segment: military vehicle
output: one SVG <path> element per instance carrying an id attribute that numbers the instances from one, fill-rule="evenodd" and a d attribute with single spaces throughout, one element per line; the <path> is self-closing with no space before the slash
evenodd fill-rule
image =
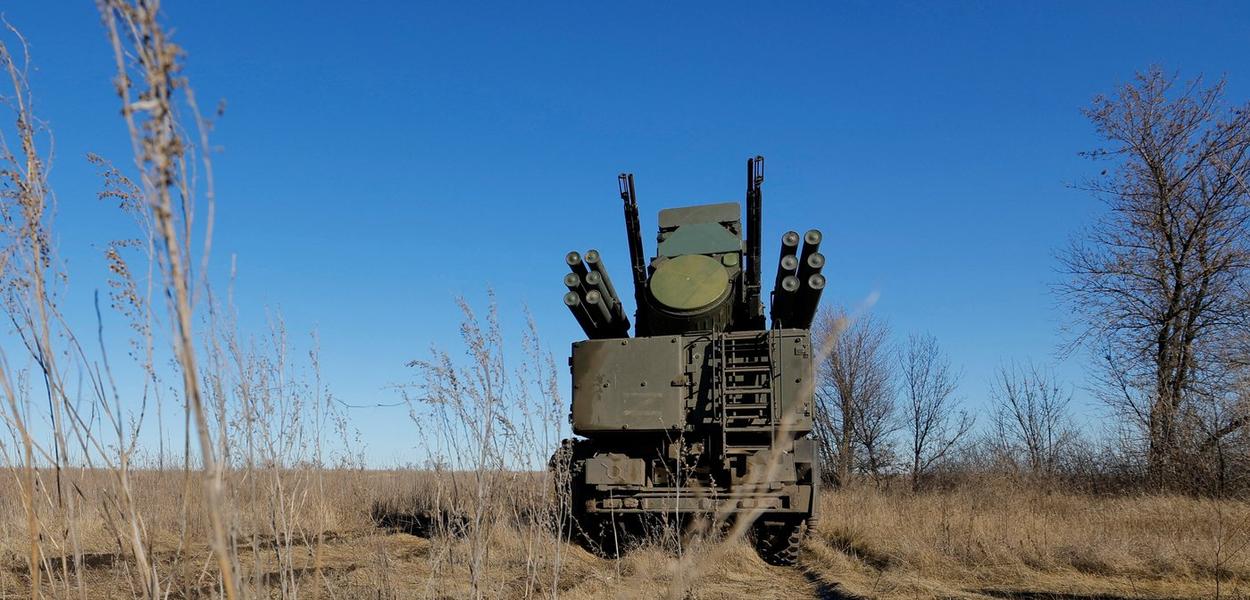
<path id="1" fill-rule="evenodd" d="M 682 519 L 701 514 L 720 524 L 751 518 L 752 536 L 762 557 L 773 564 L 793 564 L 804 530 L 817 519 L 817 455 L 811 436 L 813 413 L 813 350 L 809 329 L 825 284 L 819 230 L 784 233 L 767 324 L 761 299 L 761 218 L 763 157 L 747 160 L 745 232 L 740 206 L 735 201 L 660 210 L 655 256 L 645 260 L 633 174 L 619 175 L 619 192 L 623 201 L 635 306 L 633 336 L 623 303 L 598 251 L 568 252 L 564 301 L 589 339 L 573 342 L 570 363 L 572 375 L 571 426 L 578 439 L 565 440 L 552 462 L 567 465 L 567 491 L 578 533 L 600 548 L 615 546 L 618 524 L 640 516 Z"/>

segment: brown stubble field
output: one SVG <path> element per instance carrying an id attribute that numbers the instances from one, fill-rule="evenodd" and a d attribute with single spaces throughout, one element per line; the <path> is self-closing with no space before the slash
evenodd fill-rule
<path id="1" fill-rule="evenodd" d="M 505 345 L 495 303 L 482 320 L 464 303 L 463 347 L 413 362 L 415 381 L 401 391 L 428 462 L 445 470 L 336 468 L 330 465 L 359 465 L 351 428 L 320 377 L 315 339 L 301 363 L 278 316 L 263 333 L 239 331 L 229 296 L 217 297 L 193 267 L 207 263 L 212 218 L 191 218 L 213 212 L 210 123 L 201 117 L 181 68 L 182 50 L 171 41 L 152 3 L 104 0 L 98 4 L 117 64 L 116 92 L 134 153 L 130 178 L 101 158 L 101 196 L 135 219 L 136 229 L 109 246 L 111 309 L 130 324 L 132 339 L 92 340 L 102 326 L 71 328 L 57 304 L 70 279 L 56 259 L 53 197 L 46 179 L 49 141 L 33 108 L 24 42 L 0 47 L 11 130 L 0 131 L 0 168 L 13 186 L 4 196 L 14 218 L 0 220 L 0 236 L 9 242 L 0 270 L 9 293 L 5 307 L 30 356 L 0 357 L 0 457 L 0 598 L 582 598 L 1182 599 L 1250 597 L 1250 502 L 1128 490 L 1109 495 L 1079 493 L 1056 483 L 986 470 L 916 492 L 890 476 L 854 478 L 823 495 L 822 520 L 810 530 L 797 568 L 767 566 L 744 539 L 665 530 L 639 541 L 620 558 L 596 557 L 559 534 L 569 507 L 560 505 L 553 480 L 540 469 L 564 435 L 567 404 L 561 397 L 565 377 L 529 323 L 520 366 Z M 130 348 L 135 364 L 83 350 L 89 343 Z M 145 383 L 141 391 L 115 389 L 114 367 Z M 166 439 L 191 461 L 166 454 Z M 161 446 L 145 449 L 156 427 Z"/>
<path id="2" fill-rule="evenodd" d="M 251 477 L 292 490 L 285 508 L 275 505 L 268 491 L 249 499 L 247 481 L 237 481 L 227 513 L 235 524 L 230 539 L 243 590 L 249 597 L 402 598 L 532 598 L 1105 598 L 1244 598 L 1250 588 L 1249 505 L 1241 501 L 1212 501 L 1174 496 L 1097 497 L 1048 491 L 1005 479 L 987 479 L 948 490 L 918 493 L 868 486 L 825 493 L 823 520 L 809 534 L 798 568 L 765 565 L 746 541 L 658 534 L 616 559 L 601 558 L 561 538 L 544 518 L 543 476 L 504 472 L 491 474 L 487 504 L 477 505 L 473 472 L 456 476 L 411 470 L 307 470 L 246 474 Z M 153 561 L 170 597 L 220 597 L 219 573 L 204 541 L 210 526 L 180 471 L 137 471 L 132 474 Z M 119 546 L 102 511 L 83 511 L 75 523 L 44 522 L 50 531 L 72 531 L 78 550 L 42 543 L 41 589 L 49 598 L 130 598 L 138 594 L 134 558 Z M 21 501 L 11 485 L 2 495 L 0 597 L 29 597 L 31 589 L 25 553 L 28 544 Z M 108 506 L 109 474 L 79 472 L 72 487 L 84 506 Z M 425 514 L 454 514 L 460 519 L 481 519 L 477 539 L 456 524 L 418 522 Z M 54 491 L 48 489 L 43 501 L 55 503 Z"/>

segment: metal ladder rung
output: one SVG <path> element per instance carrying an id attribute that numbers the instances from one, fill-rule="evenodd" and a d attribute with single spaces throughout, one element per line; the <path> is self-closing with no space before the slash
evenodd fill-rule
<path id="1" fill-rule="evenodd" d="M 770 371 L 771 367 L 768 365 L 732 365 L 725 368 L 724 371 L 729 374 L 742 373 L 766 373 Z"/>
<path id="2" fill-rule="evenodd" d="M 719 395 L 719 420 L 722 427 L 722 443 L 726 455 L 749 455 L 761 449 L 769 448 L 771 443 L 759 444 L 759 433 L 775 433 L 777 424 L 774 382 L 777 366 L 772 363 L 773 341 L 770 334 L 744 333 L 721 334 L 714 343 L 719 358 L 713 380 Z"/>

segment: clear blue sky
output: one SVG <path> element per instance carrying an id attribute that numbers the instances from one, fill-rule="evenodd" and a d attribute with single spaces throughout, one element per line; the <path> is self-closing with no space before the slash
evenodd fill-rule
<path id="1" fill-rule="evenodd" d="M 339 397 L 357 404 L 394 401 L 389 385 L 410 379 L 404 362 L 456 341 L 457 293 L 481 301 L 484 286 L 494 286 L 514 324 L 528 303 L 558 361 L 580 332 L 560 302 L 565 251 L 598 247 L 619 281 L 625 281 L 626 251 L 615 174 L 634 171 L 649 249 L 660 207 L 742 199 L 744 158 L 757 153 L 767 156 L 764 214 L 766 264 L 772 264 L 781 232 L 817 227 L 826 232 L 828 302 L 855 304 L 879 293 L 874 310 L 901 332 L 929 330 L 966 372 L 962 394 L 974 408 L 984 406 L 987 378 L 1004 359 L 1053 361 L 1064 314 L 1047 289 L 1056 280 L 1054 251 L 1102 208 L 1086 194 L 1066 188 L 1097 168 L 1076 155 L 1098 143 L 1079 109 L 1154 62 L 1187 75 L 1228 76 L 1231 99 L 1250 99 L 1250 10 L 1247 4 L 950 2 L 877 3 L 641 5 L 612 9 L 580 4 L 181 2 L 166 5 L 201 104 L 228 103 L 214 136 L 219 204 L 213 259 L 219 268 L 238 256 L 237 296 L 247 324 L 261 323 L 265 308 L 281 309 L 292 331 L 319 330 L 326 378 Z M 3 13 L 30 41 L 39 111 L 55 133 L 60 246 L 74 278 L 68 299 L 70 316 L 88 318 L 91 291 L 102 285 L 101 243 L 129 233 L 116 210 L 95 200 L 98 180 L 82 158 L 90 150 L 129 165 L 129 149 L 110 83 L 112 58 L 92 2 L 7 4 Z M 418 441 L 402 407 L 352 411 L 377 463 L 407 461 Z M 1071 358 L 1057 369 L 1074 387 L 1083 383 L 1084 365 Z M 1097 413 L 1078 388 L 1081 414 Z"/>

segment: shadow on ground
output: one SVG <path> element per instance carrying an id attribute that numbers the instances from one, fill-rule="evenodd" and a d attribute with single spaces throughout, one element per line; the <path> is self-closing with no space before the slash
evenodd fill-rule
<path id="1" fill-rule="evenodd" d="M 1005 600 L 1143 600 L 1142 596 L 1123 596 L 1111 594 L 1090 594 L 1056 593 L 1024 590 L 981 589 L 976 592 L 980 594 Z M 1146 600 L 1177 600 L 1170 597 L 1147 597 Z"/>
<path id="2" fill-rule="evenodd" d="M 400 511 L 387 508 L 380 505 L 374 505 L 372 512 L 372 519 L 377 527 L 396 532 L 406 533 L 420 537 L 428 538 L 437 533 L 448 533 L 452 535 L 461 535 L 468 529 L 469 519 L 463 515 L 453 514 L 448 511 L 420 510 L 416 511 Z"/>
<path id="3" fill-rule="evenodd" d="M 841 589 L 838 584 L 826 582 L 809 569 L 799 568 L 803 575 L 807 580 L 815 588 L 816 594 L 816 598 L 820 600 L 866 600 L 866 599 L 849 593 Z"/>

